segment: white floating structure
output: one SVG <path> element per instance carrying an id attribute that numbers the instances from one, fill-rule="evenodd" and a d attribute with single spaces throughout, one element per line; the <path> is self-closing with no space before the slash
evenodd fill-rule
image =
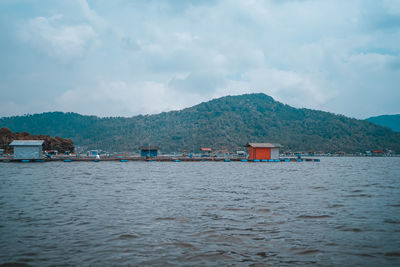
<path id="1" fill-rule="evenodd" d="M 14 147 L 14 159 L 18 160 L 31 159 L 42 159 L 43 157 L 42 146 L 44 142 L 43 140 L 15 140 L 9 144 Z"/>

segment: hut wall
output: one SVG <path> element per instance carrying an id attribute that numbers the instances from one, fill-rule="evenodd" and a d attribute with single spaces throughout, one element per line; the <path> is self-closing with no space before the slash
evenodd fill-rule
<path id="1" fill-rule="evenodd" d="M 260 159 L 258 160 L 267 159 L 271 159 L 271 148 L 254 148 L 250 146 L 249 149 L 249 159 Z M 279 155 L 278 156 L 279 158 Z"/>
<path id="2" fill-rule="evenodd" d="M 42 146 L 15 146 L 14 149 L 14 159 L 41 159 L 42 157 Z"/>
<path id="3" fill-rule="evenodd" d="M 144 157 L 148 156 L 151 157 L 157 157 L 158 153 L 158 151 L 156 150 L 141 150 L 141 156 Z"/>
<path id="4" fill-rule="evenodd" d="M 279 148 L 271 148 L 271 158 L 269 159 L 279 159 Z"/>

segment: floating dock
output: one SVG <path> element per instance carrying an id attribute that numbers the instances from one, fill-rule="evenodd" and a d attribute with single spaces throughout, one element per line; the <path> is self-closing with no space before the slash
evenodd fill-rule
<path id="1" fill-rule="evenodd" d="M 24 159 L 0 158 L 0 162 L 20 162 L 24 163 L 51 162 L 55 162 L 59 161 L 64 162 L 102 162 L 108 161 L 127 162 L 131 161 L 164 162 L 237 162 L 260 163 L 265 163 L 288 162 L 320 162 L 320 159 L 314 158 L 285 158 L 266 160 L 257 160 L 259 159 L 252 160 L 241 158 L 220 158 L 206 157 L 202 158 L 178 157 L 154 157 L 150 158 L 136 157 L 112 157 L 97 159 L 98 158 L 82 157 L 56 157 L 58 158 L 35 159 L 30 160 L 28 159 Z"/>

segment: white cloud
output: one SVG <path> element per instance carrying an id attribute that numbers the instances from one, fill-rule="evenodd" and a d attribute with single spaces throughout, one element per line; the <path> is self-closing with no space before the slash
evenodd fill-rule
<path id="1" fill-rule="evenodd" d="M 178 41 L 179 42 L 183 44 L 181 45 L 186 45 L 192 43 L 194 41 L 198 40 L 199 38 L 198 36 L 194 36 L 191 34 L 187 32 L 175 32 L 174 35 Z"/>
<path id="2" fill-rule="evenodd" d="M 73 89 L 67 91 L 57 98 L 56 103 L 60 110 L 64 111 L 79 112 L 83 114 L 95 114 L 101 116 L 130 116 L 138 114 L 158 113 L 168 110 L 175 110 L 185 107 L 185 102 L 178 96 L 180 95 L 169 91 L 163 84 L 150 81 L 128 83 L 123 81 L 118 81 L 110 82 L 100 81 L 99 83 L 89 87 L 81 87 Z"/>
<path id="3" fill-rule="evenodd" d="M 103 20 L 101 16 L 100 16 L 92 9 L 90 7 L 87 1 L 88 0 L 77 0 L 77 1 L 86 20 L 96 27 L 104 29 L 104 28 L 108 27 L 107 23 Z"/>
<path id="4" fill-rule="evenodd" d="M 178 77 L 174 77 L 168 84 L 169 88 L 173 89 L 180 93 L 192 93 L 202 95 L 206 94 L 208 95 L 212 94 L 217 90 L 226 85 L 226 81 L 222 75 L 214 72 L 193 72 L 182 78 Z"/>
<path id="5" fill-rule="evenodd" d="M 229 85 L 224 89 L 218 91 L 218 95 L 234 94 L 253 93 L 262 92 L 271 96 L 277 100 L 296 107 L 320 108 L 329 100 L 335 96 L 335 92 L 327 92 L 321 89 L 320 85 L 306 76 L 293 72 L 279 70 L 271 68 L 264 68 L 250 71 L 242 74 L 242 81 L 229 81 Z"/>
<path id="6" fill-rule="evenodd" d="M 84 55 L 96 39 L 96 34 L 93 28 L 87 24 L 80 24 L 70 25 L 63 22 L 64 16 L 59 14 L 47 18 L 45 17 L 37 17 L 28 21 L 21 30 L 20 36 L 23 40 L 32 44 L 35 48 L 43 53 L 65 60 L 78 59 Z"/>

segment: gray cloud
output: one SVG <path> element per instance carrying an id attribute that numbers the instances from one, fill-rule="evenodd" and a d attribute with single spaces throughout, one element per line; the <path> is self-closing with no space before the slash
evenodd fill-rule
<path id="1" fill-rule="evenodd" d="M 88 2 L 84 0 L 68 1 L 39 1 L 20 0 L 0 2 L 0 58 L 0 97 L 5 104 L 0 106 L 0 116 L 54 110 L 74 111 L 89 114 L 130 116 L 140 113 L 150 113 L 181 108 L 219 96 L 252 92 L 264 92 L 283 102 L 299 107 L 317 108 L 360 118 L 385 113 L 399 113 L 400 92 L 397 88 L 399 81 L 400 5 L 398 1 L 349 1 L 339 0 L 317 1 L 241 1 L 237 0 L 203 1 L 100 1 Z"/>
<path id="2" fill-rule="evenodd" d="M 169 88 L 182 92 L 189 93 L 205 94 L 209 94 L 213 93 L 218 89 L 222 87 L 226 86 L 226 82 L 222 75 L 212 72 L 201 72 L 199 73 L 191 73 L 184 78 L 173 78 L 169 83 Z"/>

